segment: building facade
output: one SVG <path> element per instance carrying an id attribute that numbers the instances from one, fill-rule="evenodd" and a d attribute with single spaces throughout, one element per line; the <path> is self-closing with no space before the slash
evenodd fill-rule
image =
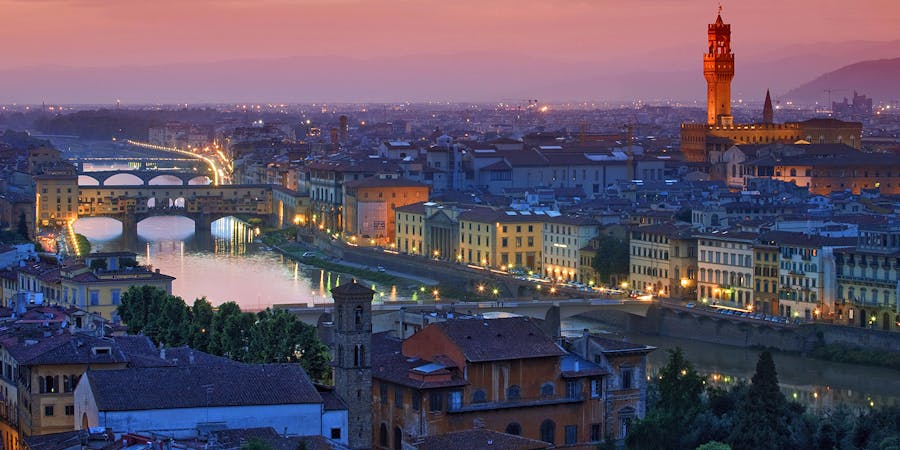
<path id="1" fill-rule="evenodd" d="M 530 319 L 518 317 L 501 319 L 452 319 L 430 324 L 403 341 L 381 333 L 375 337 L 375 362 L 373 366 L 373 431 L 374 449 L 399 449 L 421 436 L 437 435 L 479 427 L 534 439 L 561 446 L 596 445 L 609 435 L 623 438 L 628 425 L 619 430 L 616 419 L 643 417 L 642 388 L 644 382 L 641 360 L 610 365 L 602 358 L 591 361 L 575 353 L 562 350 Z M 623 371 L 628 381 L 620 381 L 619 365 L 637 368 Z M 618 408 L 612 418 L 606 409 L 610 407 Z"/>
<path id="2" fill-rule="evenodd" d="M 589 245 L 590 240 L 598 236 L 601 224 L 590 218 L 584 217 L 558 216 L 548 216 L 543 230 L 542 273 L 556 282 L 573 281 L 586 282 L 590 280 L 581 279 L 582 273 L 580 269 L 583 262 L 579 254 L 579 250 Z"/>
<path id="3" fill-rule="evenodd" d="M 732 232 L 704 233 L 696 236 L 698 244 L 698 268 L 699 272 L 698 291 L 698 301 L 740 308 L 752 308 L 754 288 L 753 281 L 753 246 L 758 236 L 754 233 Z"/>

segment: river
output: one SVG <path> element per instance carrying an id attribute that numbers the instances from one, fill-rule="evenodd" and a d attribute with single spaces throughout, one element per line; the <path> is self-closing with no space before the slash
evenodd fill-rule
<path id="1" fill-rule="evenodd" d="M 75 231 L 88 237 L 94 252 L 127 250 L 137 253 L 139 261 L 176 278 L 173 284 L 173 293 L 191 304 L 195 298 L 206 297 L 214 306 L 232 300 L 246 310 L 259 310 L 277 304 L 327 303 L 331 301 L 329 290 L 352 277 L 300 264 L 266 248 L 255 240 L 255 231 L 238 220 L 227 218 L 214 222 L 210 234 L 206 239 L 194 233 L 194 223 L 189 219 L 178 216 L 161 216 L 146 219 L 137 225 L 137 239 L 127 239 L 122 233 L 121 223 L 111 218 L 80 218 L 74 225 Z M 411 281 L 407 284 L 382 286 L 374 283 L 367 283 L 376 290 L 376 302 L 406 300 L 416 297 Z"/>
<path id="2" fill-rule="evenodd" d="M 900 405 L 900 373 L 893 369 L 837 363 L 802 357 L 796 354 L 774 351 L 773 356 L 782 390 L 789 399 L 796 400 L 819 413 L 832 409 L 838 404 L 843 403 L 855 409 L 891 405 Z M 676 338 L 630 333 L 626 333 L 596 321 L 580 318 L 562 320 L 563 333 L 568 335 L 579 334 L 586 328 L 594 332 L 608 333 L 612 337 L 657 347 L 648 357 L 648 374 L 656 374 L 667 362 L 670 350 L 680 347 L 699 373 L 707 376 L 710 383 L 723 387 L 729 387 L 740 381 L 749 382 L 754 373 L 758 357 L 758 350 L 748 349 Z"/>

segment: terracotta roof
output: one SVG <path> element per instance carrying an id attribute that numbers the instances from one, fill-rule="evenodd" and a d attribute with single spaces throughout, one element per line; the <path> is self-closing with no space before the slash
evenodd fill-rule
<path id="1" fill-rule="evenodd" d="M 371 177 L 345 182 L 343 186 L 350 188 L 355 187 L 359 188 L 372 187 L 429 187 L 426 185 L 412 180 L 402 179 Z"/>
<path id="2" fill-rule="evenodd" d="M 474 429 L 421 437 L 419 442 L 413 444 L 414 448 L 421 450 L 478 449 L 509 450 L 533 450 L 550 448 L 551 444 L 545 442 L 485 429 Z"/>
<path id="3" fill-rule="evenodd" d="M 519 317 L 484 319 L 453 319 L 428 325 L 440 329 L 444 335 L 458 347 L 468 361 L 477 362 L 561 356 L 566 353 L 529 318 Z"/>
<path id="4" fill-rule="evenodd" d="M 452 373 L 449 380 L 437 381 L 426 381 L 422 379 L 410 378 L 409 374 L 411 370 L 432 362 L 426 360 L 404 356 L 401 351 L 402 343 L 399 339 L 389 336 L 388 332 L 373 334 L 372 343 L 372 374 L 373 378 L 384 380 L 396 384 L 418 389 L 443 388 L 464 386 L 468 383 L 456 373 Z"/>
<path id="5" fill-rule="evenodd" d="M 426 202 L 420 202 L 407 205 L 395 207 L 394 210 L 396 212 L 402 212 L 416 214 L 425 214 L 426 210 L 425 204 Z"/>
<path id="6" fill-rule="evenodd" d="M 32 338 L 10 335 L 1 340 L 0 343 L 15 360 L 21 365 L 60 364 L 105 364 L 124 363 L 128 362 L 128 357 L 112 339 L 104 339 L 85 334 L 71 334 L 63 332 L 45 337 L 36 337 Z M 107 347 L 110 351 L 98 352 L 94 350 Z"/>
<path id="7" fill-rule="evenodd" d="M 162 368 L 133 368 L 117 370 L 90 370 L 85 373 L 100 411 L 123 411 L 185 408 L 320 403 L 324 402 L 300 364 L 233 364 L 227 370 L 214 366 L 168 367 Z"/>
<path id="8" fill-rule="evenodd" d="M 322 450 L 339 448 L 332 443 L 322 436 L 298 436 L 284 437 L 271 427 L 262 428 L 230 429 L 213 432 L 218 443 L 224 448 L 245 448 L 250 440 L 258 440 L 273 450 L 295 450 L 299 448 L 310 450 Z"/>
<path id="9" fill-rule="evenodd" d="M 610 339 L 594 335 L 590 335 L 591 342 L 602 348 L 601 352 L 606 353 L 639 352 L 641 353 L 646 352 L 648 353 L 656 349 L 655 347 L 620 340 Z"/>

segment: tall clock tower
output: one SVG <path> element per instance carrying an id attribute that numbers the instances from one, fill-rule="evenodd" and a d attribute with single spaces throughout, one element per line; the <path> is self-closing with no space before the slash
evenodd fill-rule
<path id="1" fill-rule="evenodd" d="M 734 76 L 734 55 L 731 50 L 730 43 L 731 35 L 730 24 L 725 24 L 721 17 L 721 6 L 716 22 L 708 25 L 708 52 L 704 56 L 704 76 L 707 82 L 708 106 L 708 125 L 733 126 L 733 117 L 731 113 L 731 83 Z"/>

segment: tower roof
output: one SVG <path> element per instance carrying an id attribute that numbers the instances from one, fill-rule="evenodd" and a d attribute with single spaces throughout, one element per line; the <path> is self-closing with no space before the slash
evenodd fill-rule
<path id="1" fill-rule="evenodd" d="M 333 295 L 346 295 L 350 296 L 363 295 L 374 295 L 375 291 L 366 287 L 363 285 L 358 283 L 354 281 L 350 283 L 345 283 L 336 287 L 330 290 Z"/>
<path id="2" fill-rule="evenodd" d="M 715 24 L 718 25 L 724 25 L 724 22 L 722 18 L 720 12 L 717 16 L 717 18 Z"/>
<path id="3" fill-rule="evenodd" d="M 767 90 L 766 96 L 764 104 L 763 115 L 763 123 L 773 123 L 774 119 L 774 114 L 773 107 L 769 90 Z"/>

